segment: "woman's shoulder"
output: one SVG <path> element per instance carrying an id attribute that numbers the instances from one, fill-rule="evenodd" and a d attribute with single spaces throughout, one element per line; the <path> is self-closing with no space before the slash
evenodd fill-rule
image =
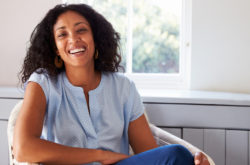
<path id="1" fill-rule="evenodd" d="M 26 87 L 26 86 L 30 81 L 38 83 L 41 86 L 43 86 L 47 88 L 58 88 L 62 82 L 63 78 L 63 72 L 62 72 L 55 76 L 51 76 L 47 70 L 42 68 L 39 68 L 30 75 L 29 79 L 25 82 L 24 86 Z"/>
<path id="2" fill-rule="evenodd" d="M 120 87 L 124 86 L 122 87 L 128 87 L 133 83 L 131 79 L 126 76 L 126 74 L 118 72 L 113 72 L 115 73 L 109 72 L 104 72 L 106 73 L 102 73 L 104 74 L 106 78 L 109 83 L 110 84 L 112 84 Z"/>
<path id="3" fill-rule="evenodd" d="M 50 76 L 47 70 L 45 69 L 37 69 L 37 70 L 33 72 L 27 81 L 24 85 L 25 85 L 25 90 L 28 83 L 29 82 L 34 82 L 40 85 L 40 86 L 43 90 L 45 94 L 47 101 L 50 95 L 51 96 L 50 94 L 55 95 L 53 94 L 60 93 L 60 92 L 62 85 L 62 78 L 63 74 L 61 73 L 60 73 L 56 76 Z"/>
<path id="4" fill-rule="evenodd" d="M 116 72 L 105 72 L 104 75 L 106 75 L 108 78 L 109 79 L 116 82 L 122 82 L 131 83 L 131 80 L 124 74 L 126 73 Z"/>
<path id="5" fill-rule="evenodd" d="M 46 69 L 40 68 L 36 70 L 30 75 L 30 76 L 26 83 L 30 81 L 38 82 L 42 83 L 55 82 L 55 79 L 57 79 L 57 76 L 55 77 L 50 76 L 48 71 Z"/>

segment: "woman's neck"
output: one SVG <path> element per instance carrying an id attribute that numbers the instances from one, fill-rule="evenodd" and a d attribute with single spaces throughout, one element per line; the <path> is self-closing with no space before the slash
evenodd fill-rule
<path id="1" fill-rule="evenodd" d="M 66 73 L 67 77 L 71 84 L 75 85 L 73 86 L 78 86 L 83 88 L 85 93 L 96 88 L 99 84 L 101 80 L 101 73 L 90 68 L 86 69 L 82 68 L 73 69 L 75 70 L 70 69 L 66 69 Z"/>

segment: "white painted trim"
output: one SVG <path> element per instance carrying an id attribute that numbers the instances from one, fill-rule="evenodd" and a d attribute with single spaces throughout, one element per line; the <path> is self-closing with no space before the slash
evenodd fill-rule
<path id="1" fill-rule="evenodd" d="M 246 106 L 250 106 L 250 94 L 237 93 L 223 92 L 208 91 L 188 90 L 138 90 L 142 97 L 143 101 L 143 102 L 158 103 L 164 103 L 185 104 L 198 104 L 205 105 L 203 104 L 210 105 L 225 105 Z"/>

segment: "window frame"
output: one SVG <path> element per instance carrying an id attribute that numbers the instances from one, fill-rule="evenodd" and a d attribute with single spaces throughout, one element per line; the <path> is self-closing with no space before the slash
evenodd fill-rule
<path id="1" fill-rule="evenodd" d="M 190 77 L 191 45 L 190 47 L 191 39 L 191 20 L 192 14 L 191 16 L 192 1 L 190 0 L 182 0 L 182 9 L 180 29 L 180 72 L 178 73 L 132 73 L 132 52 L 128 52 L 129 59 L 125 59 L 127 60 L 127 66 L 125 75 L 134 81 L 138 89 L 142 90 L 147 89 L 145 90 L 156 89 L 188 89 L 189 87 Z M 132 41 L 128 47 L 129 51 L 132 51 Z M 131 6 L 133 0 L 129 0 Z M 131 33 L 132 28 L 127 32 Z M 129 41 L 131 36 L 128 36 L 128 41 Z M 133 14 L 127 14 L 130 16 Z M 130 29 L 133 26 L 129 26 Z M 130 22 L 127 24 L 131 24 Z M 127 34 L 130 35 L 132 34 Z"/>

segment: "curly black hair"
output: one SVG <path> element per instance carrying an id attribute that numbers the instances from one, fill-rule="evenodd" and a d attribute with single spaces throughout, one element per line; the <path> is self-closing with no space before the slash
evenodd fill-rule
<path id="1" fill-rule="evenodd" d="M 110 23 L 100 14 L 91 7 L 85 4 L 60 4 L 51 9 L 42 20 L 35 28 L 32 33 L 30 39 L 30 45 L 27 52 L 20 74 L 22 83 L 25 83 L 29 78 L 31 74 L 35 71 L 41 73 L 45 71 L 51 76 L 55 77 L 61 72 L 65 70 L 64 66 L 61 68 L 57 68 L 54 64 L 54 60 L 57 55 L 55 50 L 57 50 L 54 38 L 53 29 L 58 17 L 62 14 L 68 11 L 73 11 L 78 13 L 84 17 L 89 23 L 92 30 L 94 39 L 95 47 L 98 51 L 99 55 L 98 59 L 95 59 L 95 70 L 99 71 L 110 72 L 117 72 L 120 68 L 124 68 L 120 65 L 121 57 L 119 47 L 120 36 L 114 29 Z M 37 69 L 42 68 L 44 69 Z"/>

